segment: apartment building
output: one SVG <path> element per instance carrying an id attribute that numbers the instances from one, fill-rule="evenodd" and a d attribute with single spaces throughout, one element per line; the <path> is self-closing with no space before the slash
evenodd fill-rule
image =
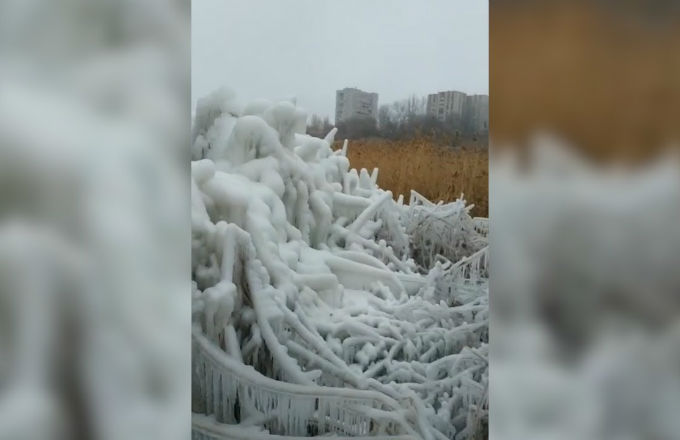
<path id="1" fill-rule="evenodd" d="M 445 91 L 428 95 L 426 108 L 427 114 L 435 117 L 443 122 L 452 118 L 457 119 L 466 131 L 475 132 L 479 132 L 488 131 L 488 123 L 489 99 L 488 95 L 468 95 L 462 92 L 456 91 Z"/>
<path id="2" fill-rule="evenodd" d="M 473 132 L 484 132 L 489 130 L 489 95 L 468 95 L 466 98 L 464 116 L 464 124 Z"/>
<path id="3" fill-rule="evenodd" d="M 372 118 L 377 120 L 378 110 L 378 93 L 365 92 L 356 88 L 345 88 L 336 92 L 336 100 L 335 123 L 357 117 L 364 118 Z"/>
<path id="4" fill-rule="evenodd" d="M 466 94 L 458 91 L 444 91 L 428 95 L 426 110 L 428 115 L 432 115 L 443 121 L 453 116 L 461 118 L 463 117 L 464 107 L 466 99 Z"/>

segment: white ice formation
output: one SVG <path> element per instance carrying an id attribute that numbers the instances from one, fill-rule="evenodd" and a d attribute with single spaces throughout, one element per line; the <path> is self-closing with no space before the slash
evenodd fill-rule
<path id="1" fill-rule="evenodd" d="M 335 128 L 323 140 L 304 134 L 306 114 L 291 103 L 258 101 L 241 108 L 232 92 L 223 89 L 197 102 L 192 141 L 192 229 L 193 329 L 192 382 L 193 437 L 197 439 L 242 439 L 295 438 L 331 435 L 340 437 L 426 440 L 479 438 L 486 430 L 488 404 L 488 254 L 486 245 L 487 221 L 471 218 L 463 200 L 434 204 L 412 191 L 408 204 L 376 186 L 377 171 L 351 169 L 347 156 L 347 140 L 341 150 L 332 151 Z"/>

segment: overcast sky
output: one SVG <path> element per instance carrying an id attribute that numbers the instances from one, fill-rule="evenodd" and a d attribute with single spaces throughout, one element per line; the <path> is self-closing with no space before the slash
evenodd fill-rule
<path id="1" fill-rule="evenodd" d="M 279 99 L 295 96 L 298 104 L 308 111 L 334 119 L 335 90 L 354 86 L 366 91 L 379 93 L 379 105 L 403 99 L 414 93 L 420 96 L 443 90 L 458 90 L 471 94 L 488 94 L 488 0 L 193 0 L 192 5 L 192 102 L 219 87 L 226 86 L 235 90 L 242 103 L 256 98 Z"/>

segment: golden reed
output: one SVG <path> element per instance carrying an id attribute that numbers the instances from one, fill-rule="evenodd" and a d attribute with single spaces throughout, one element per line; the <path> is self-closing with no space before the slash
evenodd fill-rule
<path id="1" fill-rule="evenodd" d="M 379 168 L 378 183 L 381 188 L 392 191 L 396 200 L 399 194 L 403 194 L 407 202 L 412 188 L 434 202 L 441 200 L 446 202 L 454 200 L 463 193 L 467 203 L 476 205 L 471 212 L 472 216 L 488 217 L 488 149 L 483 148 L 449 147 L 441 146 L 429 139 L 422 139 L 393 141 L 381 139 L 349 140 L 348 154 L 351 168 L 365 168 L 370 172 L 375 167 Z M 342 146 L 342 141 L 335 143 L 335 150 Z"/>

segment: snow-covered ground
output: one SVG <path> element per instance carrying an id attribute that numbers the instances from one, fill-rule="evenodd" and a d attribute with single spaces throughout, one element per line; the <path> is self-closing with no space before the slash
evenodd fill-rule
<path id="1" fill-rule="evenodd" d="M 346 142 L 340 151 L 331 150 L 335 129 L 322 139 L 305 135 L 306 113 L 291 103 L 259 101 L 241 107 L 232 91 L 221 89 L 198 101 L 192 133 L 192 152 L 193 408 L 194 438 L 266 438 L 272 435 L 299 437 L 329 435 L 381 438 L 448 439 L 482 438 L 486 431 L 488 407 L 488 282 L 487 221 L 471 218 L 463 200 L 434 204 L 412 191 L 407 202 L 376 186 L 378 171 L 350 169 Z"/>

